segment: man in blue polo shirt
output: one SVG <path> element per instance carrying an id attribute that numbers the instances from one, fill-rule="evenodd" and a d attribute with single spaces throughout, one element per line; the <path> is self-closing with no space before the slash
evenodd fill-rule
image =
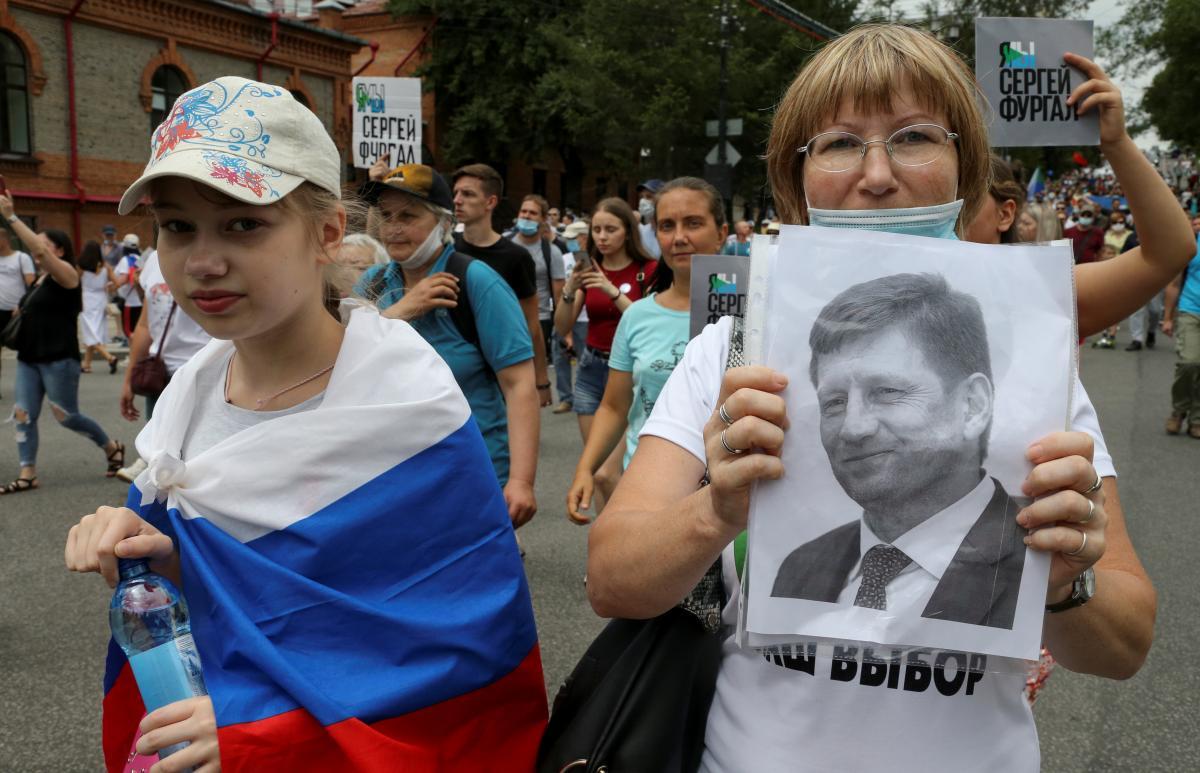
<path id="1" fill-rule="evenodd" d="M 1166 288 L 1165 307 L 1162 325 L 1164 333 L 1176 336 L 1177 361 L 1172 389 L 1172 412 L 1166 423 L 1166 431 L 1170 434 L 1179 434 L 1187 421 L 1187 432 L 1190 437 L 1200 439 L 1200 253 L 1189 262 L 1185 271 Z M 1200 249 L 1200 215 L 1190 221 Z"/>

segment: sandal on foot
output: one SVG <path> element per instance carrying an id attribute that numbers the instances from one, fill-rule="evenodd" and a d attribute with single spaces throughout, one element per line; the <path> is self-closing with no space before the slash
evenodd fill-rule
<path id="1" fill-rule="evenodd" d="M 122 469 L 125 465 L 125 446 L 118 441 L 113 451 L 107 454 L 107 463 L 106 477 L 111 478 L 115 477 L 118 471 Z"/>
<path id="2" fill-rule="evenodd" d="M 38 488 L 37 476 L 30 478 L 19 477 L 4 486 L 0 487 L 0 495 L 4 495 L 22 493 Z"/>
<path id="3" fill-rule="evenodd" d="M 85 367 L 81 366 L 80 368 L 80 372 L 84 374 L 88 374 L 92 373 L 92 371 L 91 367 Z"/>

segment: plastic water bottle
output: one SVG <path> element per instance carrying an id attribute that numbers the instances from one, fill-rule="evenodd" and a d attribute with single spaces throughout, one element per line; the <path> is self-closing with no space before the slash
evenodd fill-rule
<path id="1" fill-rule="evenodd" d="M 128 658 L 147 713 L 174 702 L 206 694 L 199 657 L 191 633 L 190 622 L 184 597 L 171 581 L 151 571 L 145 559 L 119 559 L 120 579 L 110 605 L 110 625 L 113 637 Z M 187 746 L 186 742 L 160 749 L 158 757 L 163 758 Z"/>

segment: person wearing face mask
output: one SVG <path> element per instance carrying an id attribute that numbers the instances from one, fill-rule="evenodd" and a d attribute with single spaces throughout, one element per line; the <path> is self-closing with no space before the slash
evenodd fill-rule
<path id="1" fill-rule="evenodd" d="M 548 359 L 552 359 L 553 348 L 551 344 L 554 309 L 566 278 L 562 251 L 550 240 L 545 223 L 545 211 L 549 208 L 545 198 L 535 194 L 529 194 L 522 200 L 512 241 L 527 251 L 527 258 L 534 266 L 538 299 L 538 317 L 543 339 L 547 344 Z M 537 384 L 541 406 L 549 405 L 551 401 L 550 384 L 548 374 L 545 380 Z"/>
<path id="2" fill-rule="evenodd" d="M 664 184 L 662 180 L 657 178 L 644 181 L 637 186 L 638 204 L 637 210 L 640 217 L 639 236 L 644 252 L 656 261 L 661 255 L 660 247 L 657 240 L 654 227 L 655 217 L 655 197 Z"/>
<path id="3" fill-rule="evenodd" d="M 975 77 L 961 57 L 930 34 L 900 25 L 869 24 L 837 37 L 809 60 L 778 103 L 765 156 L 774 200 L 784 223 L 889 231 L 955 240 L 986 202 L 990 151 Z M 643 619 L 664 613 L 682 602 L 718 562 L 728 604 L 707 605 L 698 616 L 720 614 L 730 631 L 738 619 L 739 550 L 754 482 L 784 475 L 779 454 L 788 432 L 783 375 L 762 367 L 726 367 L 732 324 L 723 320 L 705 329 L 688 347 L 642 430 L 636 454 L 590 533 L 587 591 L 600 616 Z M 949 699 L 935 690 L 904 690 L 834 679 L 830 652 L 770 661 L 729 635 L 723 641 L 715 692 L 701 743 L 701 771 L 792 770 L 985 771 L 1031 773 L 1040 769 L 1039 743 L 1022 670 L 984 672 L 968 700 Z M 1066 669 L 1124 679 L 1140 669 L 1153 637 L 1156 594 L 1126 534 L 1113 470 L 1094 409 L 1077 381 L 1069 432 L 1051 433 L 1026 452 L 1032 469 L 1022 492 L 1037 501 L 1015 515 L 1031 549 L 1047 554 L 1050 565 L 1043 640 Z M 1068 53 L 1064 60 L 1089 78 L 1068 98 L 1084 113 L 1101 113 L 1101 148 L 1125 186 L 1138 219 L 1156 238 L 1143 242 L 1140 264 L 1117 300 L 1077 269 L 1080 328 L 1094 332 L 1135 307 L 1177 272 L 1195 250 L 1178 211 L 1161 205 L 1169 193 L 1125 131 L 1119 93 L 1092 61 Z"/>
<path id="4" fill-rule="evenodd" d="M 1138 244 L 1133 231 L 1128 226 L 1125 213 L 1120 210 L 1114 210 L 1109 219 L 1109 224 L 1104 236 L 1105 244 L 1112 246 L 1118 255 Z"/>
<path id="5" fill-rule="evenodd" d="M 1076 266 L 1097 261 L 1100 247 L 1104 242 L 1104 231 L 1095 224 L 1095 209 L 1089 204 L 1083 204 L 1079 210 L 1073 224 L 1064 229 L 1064 237 L 1072 241 Z"/>
<path id="6" fill-rule="evenodd" d="M 560 403 L 552 410 L 556 414 L 572 412 L 574 401 L 573 370 L 575 361 L 586 338 L 588 319 L 586 309 L 583 309 L 567 335 L 560 336 L 556 330 L 552 335 L 555 353 L 554 362 L 556 374 L 556 387 Z M 572 221 L 564 227 L 563 234 L 567 249 L 563 254 L 565 274 L 569 276 L 575 269 L 578 255 L 586 257 L 589 225 L 585 220 L 576 220 L 568 213 Z"/>
<path id="7" fill-rule="evenodd" d="M 373 301 L 387 318 L 408 321 L 450 367 L 483 434 L 515 528 L 522 526 L 537 512 L 534 488 L 539 436 L 539 403 L 534 381 L 533 350 L 520 306 L 508 284 L 486 264 L 455 252 L 453 237 L 453 198 L 446 181 L 429 166 L 412 164 L 395 167 L 383 177 L 378 199 L 379 237 L 392 259 L 388 265 L 370 268 L 355 287 L 355 294 Z"/>

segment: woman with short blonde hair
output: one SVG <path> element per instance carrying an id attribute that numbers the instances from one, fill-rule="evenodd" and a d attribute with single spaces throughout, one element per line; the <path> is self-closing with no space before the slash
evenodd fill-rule
<path id="1" fill-rule="evenodd" d="M 929 33 L 892 25 L 865 25 L 828 44 L 801 70 L 778 107 L 767 153 L 768 170 L 782 221 L 956 239 L 979 210 L 990 181 L 986 125 L 977 105 L 978 87 L 965 63 Z M 946 684 L 965 675 L 968 653 L 941 653 L 962 665 L 935 673 L 939 653 L 904 655 L 885 647 L 840 658 L 828 648 L 802 649 L 771 660 L 724 637 L 715 693 L 703 736 L 701 770 L 1037 771 L 1040 765 L 1037 733 L 1021 667 L 980 668 L 969 692 Z M 782 477 L 781 449 L 788 432 L 784 375 L 764 367 L 725 367 L 731 346 L 731 324 L 723 319 L 693 339 L 642 430 L 637 452 L 590 535 L 587 590 L 594 609 L 604 617 L 648 618 L 679 605 L 718 560 L 728 605 L 718 610 L 729 631 L 738 619 L 739 555 L 734 543 L 747 527 L 750 491 L 757 481 Z M 1112 466 L 1092 403 L 1077 382 L 1069 431 L 1040 438 L 1025 454 L 1032 468 L 1022 492 L 1035 501 L 1016 516 L 1027 545 L 1050 561 L 1043 638 L 1065 668 L 1121 680 L 1139 671 L 1152 641 L 1157 597 L 1126 533 Z M 1195 249 L 1178 209 L 1161 205 L 1169 192 L 1126 134 L 1119 92 L 1093 62 L 1069 53 L 1064 60 L 1090 77 L 1067 100 L 1081 112 L 1099 111 L 1101 148 L 1157 240 L 1125 266 L 1120 308 L 1177 273 Z M 1078 271 L 1081 329 L 1122 311 L 1091 268 Z"/>

